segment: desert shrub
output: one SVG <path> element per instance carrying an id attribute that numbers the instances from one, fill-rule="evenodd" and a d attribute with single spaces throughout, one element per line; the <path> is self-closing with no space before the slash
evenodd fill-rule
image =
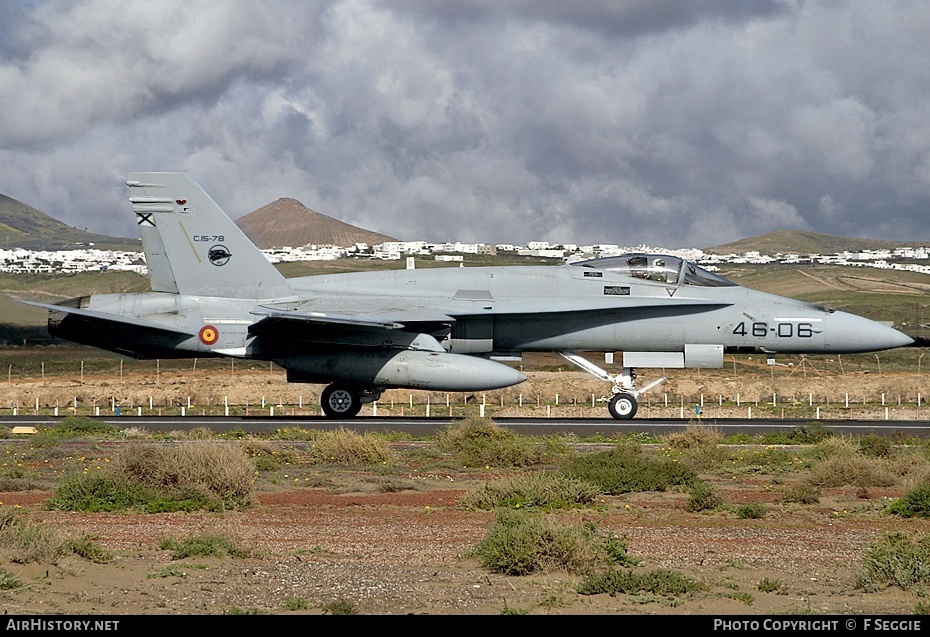
<path id="1" fill-rule="evenodd" d="M 239 540 L 223 533 L 209 532 L 200 534 L 196 534 L 180 540 L 173 538 L 166 538 L 159 542 L 159 549 L 172 551 L 172 559 L 176 560 L 191 557 L 228 557 L 243 558 L 251 556 L 253 552 L 244 547 Z"/>
<path id="2" fill-rule="evenodd" d="M 464 496 L 462 502 L 465 507 L 479 509 L 488 509 L 499 507 L 523 508 L 532 507 L 552 509 L 586 505 L 592 503 L 600 494 L 600 490 L 595 486 L 586 482 L 550 472 L 528 474 L 512 479 L 485 484 L 482 488 L 468 493 Z"/>
<path id="3" fill-rule="evenodd" d="M 15 575 L 9 572 L 4 569 L 0 568 L 0 591 L 7 591 L 19 589 L 25 586 Z"/>
<path id="4" fill-rule="evenodd" d="M 541 441 L 537 438 L 522 436 L 508 429 L 499 427 L 492 421 L 481 418 L 470 418 L 452 426 L 447 427 L 438 435 L 437 446 L 441 452 L 456 455 L 463 466 L 527 467 L 540 464 L 554 457 L 567 454 L 570 450 L 566 444 L 553 438 L 546 438 Z"/>
<path id="5" fill-rule="evenodd" d="M 887 512 L 898 516 L 909 518 L 917 517 L 926 518 L 930 517 L 930 482 L 924 482 L 906 492 L 899 498 L 890 503 L 886 508 Z"/>
<path id="6" fill-rule="evenodd" d="M 64 540 L 55 528 L 46 524 L 35 523 L 27 520 L 25 516 L 10 510 L 0 509 L 0 546 L 11 551 L 11 561 L 18 563 L 55 563 L 64 552 L 63 548 Z"/>
<path id="7" fill-rule="evenodd" d="M 151 513 L 184 510 L 206 509 L 211 510 L 245 506 L 250 502 L 255 467 L 238 444 L 207 441 L 195 441 L 181 444 L 130 444 L 119 449 L 104 472 L 94 475 L 79 474 L 64 481 L 58 488 L 54 497 L 46 501 L 45 507 L 51 509 L 91 511 L 115 511 L 138 508 Z"/>
<path id="8" fill-rule="evenodd" d="M 741 519 L 760 519 L 766 516 L 768 512 L 768 507 L 763 503 L 746 503 L 736 507 L 735 511 L 738 518 Z"/>
<path id="9" fill-rule="evenodd" d="M 668 434 L 663 437 L 664 443 L 673 449 L 692 449 L 697 447 L 714 446 L 720 443 L 722 439 L 722 435 L 716 428 L 697 425 L 689 425 L 685 430 Z"/>
<path id="10" fill-rule="evenodd" d="M 816 443 L 810 451 L 809 455 L 813 458 L 821 460 L 835 458 L 848 458 L 859 454 L 860 449 L 859 444 L 855 439 L 841 436 L 833 436 L 824 439 Z"/>
<path id="11" fill-rule="evenodd" d="M 619 445 L 608 451 L 580 455 L 563 465 L 560 470 L 563 475 L 596 484 L 606 494 L 617 494 L 647 491 L 664 491 L 673 486 L 690 486 L 696 479 L 696 474 L 690 469 L 672 461 L 648 458 L 639 446 L 627 445 Z"/>
<path id="12" fill-rule="evenodd" d="M 610 595 L 623 594 L 633 595 L 646 593 L 668 597 L 676 597 L 705 590 L 706 586 L 698 581 L 671 570 L 659 569 L 643 573 L 638 573 L 628 570 L 615 569 L 585 576 L 578 584 L 576 590 L 583 595 L 593 595 L 605 593 Z"/>
<path id="13" fill-rule="evenodd" d="M 104 549 L 93 540 L 92 536 L 83 536 L 79 538 L 69 540 L 64 543 L 64 550 L 79 556 L 88 561 L 99 564 L 111 563 L 114 559 L 113 553 Z"/>
<path id="14" fill-rule="evenodd" d="M 243 442 L 243 447 L 248 457 L 250 457 L 259 471 L 273 471 L 285 466 L 297 463 L 297 455 L 292 448 L 282 448 L 265 441 L 257 439 L 251 439 Z"/>
<path id="15" fill-rule="evenodd" d="M 859 455 L 850 456 L 835 456 L 826 458 L 812 467 L 807 478 L 809 484 L 823 488 L 836 487 L 847 485 L 866 487 L 890 486 L 896 483 L 898 479 L 890 469 L 888 462 L 875 458 L 869 458 Z"/>
<path id="16" fill-rule="evenodd" d="M 120 511 L 142 505 L 156 496 L 154 490 L 143 485 L 110 475 L 100 474 L 90 475 L 80 474 L 67 479 L 57 488 L 54 496 L 45 501 L 44 508 L 51 510 L 102 512 Z"/>
<path id="17" fill-rule="evenodd" d="M 323 615 L 357 615 L 359 612 L 356 606 L 350 602 L 344 599 L 340 599 L 322 606 Z"/>
<path id="18" fill-rule="evenodd" d="M 833 436 L 835 434 L 827 427 L 819 422 L 811 422 L 786 432 L 779 431 L 763 433 L 760 439 L 761 444 L 789 444 L 793 445 L 804 444 L 816 444 Z"/>
<path id="19" fill-rule="evenodd" d="M 208 428 L 203 426 L 199 426 L 188 430 L 183 430 L 172 432 L 172 437 L 180 440 L 184 440 L 188 441 L 193 440 L 212 440 L 216 438 L 214 432 Z"/>
<path id="20" fill-rule="evenodd" d="M 783 594 L 785 590 L 785 584 L 780 580 L 777 579 L 773 580 L 765 577 L 757 583 L 756 589 L 762 592 L 775 592 Z"/>
<path id="21" fill-rule="evenodd" d="M 113 560 L 112 554 L 104 550 L 87 536 L 76 539 L 70 539 L 48 524 L 32 522 L 14 511 L 0 509 L 0 546 L 10 552 L 10 560 L 16 563 L 57 563 L 59 558 L 72 553 L 90 561 L 98 563 L 106 563 Z"/>
<path id="22" fill-rule="evenodd" d="M 856 576 L 856 586 L 873 593 L 887 586 L 895 586 L 903 590 L 918 586 L 930 585 L 930 534 L 919 537 L 901 532 L 888 533 L 877 543 L 869 547 L 859 563 L 859 571 Z"/>
<path id="23" fill-rule="evenodd" d="M 600 534 L 591 522 L 580 525 L 566 525 L 553 522 L 543 514 L 509 509 L 499 509 L 495 522 L 471 553 L 487 569 L 507 575 L 525 575 L 556 570 L 564 570 L 571 573 L 585 573 L 603 569 L 611 565 L 634 563 L 627 553 L 627 540 L 610 534 Z"/>
<path id="24" fill-rule="evenodd" d="M 698 479 L 691 485 L 689 500 L 687 506 L 688 511 L 694 512 L 714 509 L 720 506 L 724 503 L 724 499 L 720 491 L 707 483 Z"/>
<path id="25" fill-rule="evenodd" d="M 373 465 L 387 462 L 390 458 L 390 450 L 386 440 L 382 435 L 368 432 L 361 434 L 351 430 L 341 429 L 337 431 L 320 431 L 315 433 L 309 455 L 312 461 L 319 464 L 365 465 Z"/>
<path id="26" fill-rule="evenodd" d="M 124 446 L 115 454 L 109 466 L 110 473 L 116 477 L 142 484 L 159 492 L 171 495 L 177 492 L 183 493 L 187 499 L 197 492 L 218 498 L 227 506 L 242 506 L 250 503 L 256 465 L 248 458 L 242 444 L 218 441 L 192 441 L 178 444 L 132 444 Z"/>
<path id="27" fill-rule="evenodd" d="M 864 456 L 876 458 L 890 458 L 893 451 L 893 445 L 890 439 L 871 433 L 859 439 L 859 452 Z"/>
<path id="28" fill-rule="evenodd" d="M 808 505 L 818 503 L 822 491 L 817 486 L 808 484 L 800 484 L 788 490 L 783 496 L 783 501 L 803 504 Z"/>

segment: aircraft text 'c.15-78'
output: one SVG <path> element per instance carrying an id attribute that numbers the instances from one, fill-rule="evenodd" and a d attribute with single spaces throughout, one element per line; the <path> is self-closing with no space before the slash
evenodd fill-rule
<path id="1" fill-rule="evenodd" d="M 671 255 L 635 254 L 591 259 L 558 266 L 519 266 L 392 270 L 285 279 L 200 186 L 183 173 L 134 173 L 129 176 L 130 199 L 141 232 L 152 292 L 131 294 L 92 294 L 54 304 L 23 301 L 49 310 L 49 331 L 53 336 L 137 358 L 185 358 L 221 356 L 272 361 L 286 369 L 288 381 L 327 384 L 321 398 L 323 411 L 330 417 L 350 417 L 389 388 L 471 392 L 508 387 L 526 380 L 524 374 L 503 362 L 527 352 L 555 352 L 609 384 L 608 410 L 618 420 L 635 416 L 638 396 L 664 378 L 638 389 L 635 368 L 717 368 L 727 351 L 832 354 L 878 351 L 910 345 L 913 340 L 895 329 L 855 315 L 741 287 L 680 258 Z M 581 356 L 580 352 L 622 352 L 622 371 L 614 376 Z"/>

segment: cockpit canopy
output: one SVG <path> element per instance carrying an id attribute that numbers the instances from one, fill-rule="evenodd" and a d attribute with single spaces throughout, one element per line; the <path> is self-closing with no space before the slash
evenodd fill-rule
<path id="1" fill-rule="evenodd" d="M 677 286 L 681 280 L 686 285 L 708 287 L 721 287 L 736 286 L 736 284 L 718 275 L 714 274 L 679 257 L 660 254 L 633 253 L 616 256 L 604 257 L 574 262 L 570 265 L 600 270 L 617 272 L 623 275 Z"/>

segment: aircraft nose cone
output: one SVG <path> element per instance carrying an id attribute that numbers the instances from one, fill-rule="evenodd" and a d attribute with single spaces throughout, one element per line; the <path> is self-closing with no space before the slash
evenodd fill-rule
<path id="1" fill-rule="evenodd" d="M 865 318 L 844 312 L 836 312 L 827 319 L 826 350 L 842 353 L 858 353 L 885 350 L 908 346 L 914 343 L 913 339 L 893 328 Z"/>

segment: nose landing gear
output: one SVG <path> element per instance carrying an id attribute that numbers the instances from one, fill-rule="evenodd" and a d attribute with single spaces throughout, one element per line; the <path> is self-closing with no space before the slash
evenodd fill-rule
<path id="1" fill-rule="evenodd" d="M 635 384 L 636 374 L 634 368 L 624 367 L 620 373 L 615 376 L 580 356 L 574 353 L 560 351 L 559 354 L 567 360 L 595 376 L 612 384 L 611 396 L 605 399 L 608 403 L 608 410 L 612 417 L 619 420 L 628 420 L 633 418 L 637 412 L 639 395 L 660 384 L 666 380 L 664 376 L 650 383 L 641 389 L 637 390 Z"/>

